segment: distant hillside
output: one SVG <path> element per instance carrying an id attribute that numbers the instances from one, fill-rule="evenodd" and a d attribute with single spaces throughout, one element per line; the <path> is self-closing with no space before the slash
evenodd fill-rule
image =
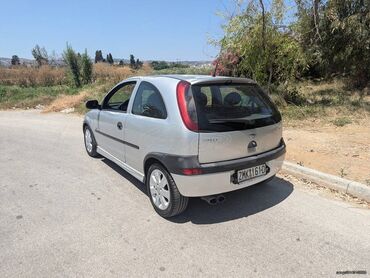
<path id="1" fill-rule="evenodd" d="M 0 57 L 0 66 L 4 66 L 7 67 L 11 65 L 11 58 Z M 20 63 L 22 64 L 29 65 L 33 65 L 35 64 L 35 60 L 32 59 L 20 58 Z"/>
<path id="2" fill-rule="evenodd" d="M 191 66 L 196 67 L 209 65 L 213 62 L 209 61 L 165 61 L 168 62 L 173 62 L 177 63 Z M 8 67 L 11 66 L 11 58 L 0 57 L 0 66 Z M 20 58 L 20 63 L 29 66 L 35 65 L 36 63 L 34 59 Z M 51 61 L 53 65 L 64 66 L 65 64 L 63 60 L 64 59 L 57 59 L 52 61 Z M 129 64 L 129 60 L 127 59 L 114 58 L 114 61 L 117 65 L 122 59 L 125 64 Z M 143 61 L 149 63 L 153 61 L 158 61 L 156 60 L 147 60 Z"/>

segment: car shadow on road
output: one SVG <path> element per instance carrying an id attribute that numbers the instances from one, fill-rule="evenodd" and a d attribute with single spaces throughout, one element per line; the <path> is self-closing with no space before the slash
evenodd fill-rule
<path id="1" fill-rule="evenodd" d="M 225 202 L 218 205 L 212 206 L 199 198 L 190 198 L 187 210 L 180 215 L 169 219 L 168 220 L 175 223 L 182 223 L 191 222 L 195 224 L 212 224 L 219 223 L 250 216 L 275 206 L 285 200 L 293 191 L 293 186 L 289 181 L 276 177 L 267 183 L 259 184 L 235 191 L 223 194 L 226 198 Z M 146 194 L 145 185 L 114 163 L 106 159 L 101 160 L 130 182 L 144 194 Z"/>
<path id="2" fill-rule="evenodd" d="M 115 163 L 109 160 L 110 159 L 103 158 L 101 161 L 105 163 L 106 165 L 110 167 L 127 180 L 131 183 L 144 194 L 147 195 L 145 185 L 133 176 L 119 166 Z"/>
<path id="3" fill-rule="evenodd" d="M 226 197 L 225 202 L 219 205 L 211 206 L 199 198 L 191 198 L 187 210 L 182 214 L 169 220 L 178 223 L 191 222 L 195 224 L 211 224 L 223 222 L 246 217 L 260 212 L 270 208 L 284 201 L 293 191 L 293 186 L 290 182 L 276 177 L 267 183 L 259 184 L 235 191 L 222 194 Z"/>

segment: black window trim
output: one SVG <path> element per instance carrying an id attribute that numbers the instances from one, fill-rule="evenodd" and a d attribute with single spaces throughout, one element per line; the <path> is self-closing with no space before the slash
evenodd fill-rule
<path id="1" fill-rule="evenodd" d="M 208 82 L 192 84 L 192 88 L 194 86 L 204 87 L 211 86 L 209 87 L 216 86 L 223 86 L 227 85 L 240 86 L 256 86 L 259 90 L 259 96 L 260 94 L 262 100 L 267 106 L 271 106 L 273 111 L 273 117 L 277 117 L 277 120 L 275 124 L 281 123 L 282 122 L 282 118 L 281 113 L 278 108 L 276 104 L 275 104 L 264 90 L 256 83 L 252 82 L 248 83 L 240 82 L 221 82 L 223 81 L 217 82 L 218 81 L 210 83 Z M 211 130 L 200 130 L 197 132 L 202 133 L 214 133 L 215 131 Z M 216 131 L 218 132 L 222 133 L 223 132 L 230 132 L 228 131 Z M 213 93 L 215 92 L 211 92 L 212 94 L 212 102 L 213 100 Z"/>
<path id="2" fill-rule="evenodd" d="M 166 104 L 162 95 L 159 89 L 152 83 L 148 81 L 144 80 L 140 82 L 137 89 L 135 93 L 135 96 L 133 100 L 133 105 L 132 105 L 130 113 L 135 116 L 139 117 L 143 117 L 148 118 L 160 120 L 165 120 L 168 118 L 168 114 Z M 138 95 L 140 87 L 143 83 L 147 83 L 152 86 L 154 87 L 154 88 L 159 94 L 162 100 L 165 110 L 165 118 L 158 118 L 144 115 L 140 114 L 137 114 L 133 112 L 133 106 Z"/>
<path id="3" fill-rule="evenodd" d="M 127 85 L 133 84 L 135 85 L 131 94 L 130 98 L 131 100 L 131 97 L 135 91 L 135 86 L 136 86 L 138 82 L 134 80 L 133 81 L 129 81 L 121 83 L 120 83 L 115 86 L 107 93 L 102 102 L 101 109 L 103 111 L 109 111 L 121 113 L 127 113 L 128 109 L 125 111 L 108 108 L 106 108 L 106 103 L 110 98 L 110 97 L 123 87 Z"/>

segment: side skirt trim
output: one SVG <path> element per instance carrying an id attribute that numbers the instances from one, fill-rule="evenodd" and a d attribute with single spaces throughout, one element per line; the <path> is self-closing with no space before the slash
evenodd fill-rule
<path id="1" fill-rule="evenodd" d="M 103 149 L 99 146 L 97 146 L 97 152 L 103 156 L 114 162 L 119 166 L 129 173 L 142 182 L 144 182 L 144 178 L 145 178 L 144 174 L 143 174 L 130 166 L 114 156 L 110 154 L 110 153 Z"/>

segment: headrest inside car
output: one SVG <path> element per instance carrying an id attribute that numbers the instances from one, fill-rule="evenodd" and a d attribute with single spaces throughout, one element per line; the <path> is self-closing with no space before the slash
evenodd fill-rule
<path id="1" fill-rule="evenodd" d="M 232 93 L 227 94 L 224 99 L 224 103 L 227 105 L 232 106 L 238 105 L 241 101 L 241 97 L 240 94 L 239 94 L 235 92 L 230 92 Z"/>
<path id="2" fill-rule="evenodd" d="M 201 107 L 205 107 L 207 105 L 208 99 L 206 95 L 207 94 L 205 94 L 201 92 L 200 91 L 197 95 L 196 93 L 197 102 Z"/>

